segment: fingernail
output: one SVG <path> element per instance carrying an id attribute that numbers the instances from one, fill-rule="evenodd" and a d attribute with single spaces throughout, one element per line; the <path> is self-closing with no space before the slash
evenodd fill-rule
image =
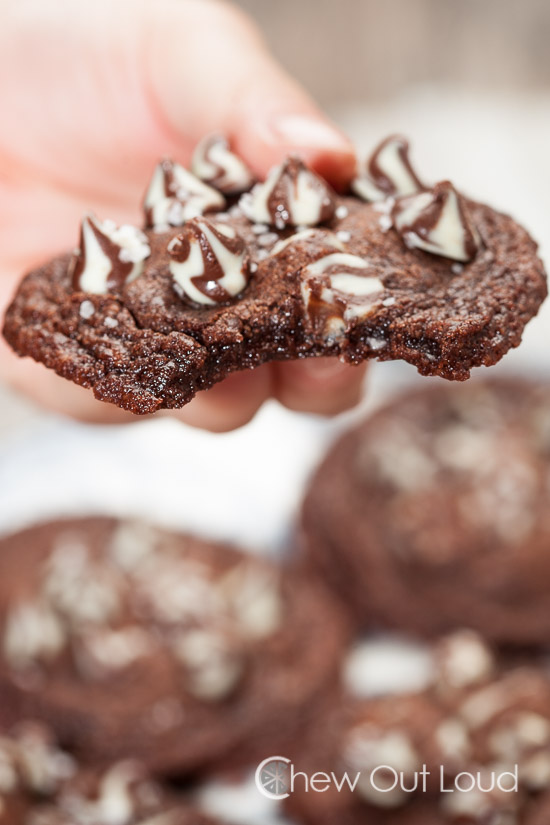
<path id="1" fill-rule="evenodd" d="M 307 115 L 289 114 L 277 117 L 272 124 L 271 129 L 277 143 L 285 143 L 296 147 L 321 148 L 350 152 L 350 143 L 343 133 L 333 126 L 322 119 Z"/>

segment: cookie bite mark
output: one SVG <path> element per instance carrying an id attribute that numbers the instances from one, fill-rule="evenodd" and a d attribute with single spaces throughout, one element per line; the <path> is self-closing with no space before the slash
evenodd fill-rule
<path id="1" fill-rule="evenodd" d="M 144 207 L 146 226 L 161 229 L 171 226 L 180 226 L 190 219 L 211 211 L 222 210 L 225 205 L 225 199 L 222 194 L 201 180 L 182 166 L 168 159 L 164 159 L 156 166 L 144 200 Z"/>
<path id="2" fill-rule="evenodd" d="M 301 292 L 305 307 L 307 325 L 316 333 L 320 333 L 327 339 L 337 338 L 344 333 L 349 323 L 355 319 L 364 317 L 372 311 L 378 297 L 384 290 L 383 284 L 371 269 L 367 261 L 357 256 L 341 252 L 337 252 L 325 256 L 306 267 L 302 274 Z"/>
<path id="3" fill-rule="evenodd" d="M 282 230 L 288 227 L 313 226 L 330 220 L 334 215 L 336 206 L 334 193 L 326 182 L 310 169 L 298 157 L 289 157 L 280 165 L 273 168 L 269 173 L 265 182 L 256 186 L 250 193 L 246 193 L 240 200 L 241 209 L 248 218 L 255 223 L 265 223 Z"/>
<path id="4" fill-rule="evenodd" d="M 186 224 L 182 233 L 172 239 L 168 246 L 170 258 L 169 268 L 173 278 L 173 286 L 179 296 L 196 304 L 212 306 L 229 302 L 245 288 L 250 278 L 251 273 L 246 244 L 234 228 L 226 224 L 216 224 L 204 218 L 194 218 Z"/>
<path id="5" fill-rule="evenodd" d="M 352 189 L 358 196 L 367 201 L 375 201 L 391 197 L 412 195 L 425 189 L 412 167 L 409 158 L 409 143 L 403 136 L 393 135 L 385 139 L 374 151 L 366 163 L 365 172 L 356 177 L 352 184 Z"/>
<path id="6" fill-rule="evenodd" d="M 69 265 L 69 274 L 74 290 L 95 294 L 105 294 L 112 290 L 120 289 L 123 285 L 139 277 L 143 270 L 143 262 L 151 254 L 147 236 L 133 225 L 123 225 L 119 227 L 111 220 L 100 221 L 91 214 L 84 217 L 81 225 L 79 249 L 75 253 Z"/>
<path id="7" fill-rule="evenodd" d="M 228 139 L 221 135 L 213 134 L 202 139 L 197 145 L 194 151 L 191 162 L 191 170 L 196 177 L 228 196 L 237 195 L 249 190 L 256 181 L 255 175 L 243 160 L 230 150 Z"/>
<path id="8" fill-rule="evenodd" d="M 461 262 L 469 262 L 475 257 L 481 245 L 481 238 L 473 223 L 464 200 L 457 192 L 449 181 L 444 181 L 435 185 L 433 190 L 397 200 L 392 210 L 392 217 L 394 226 L 409 248 L 416 248 Z"/>

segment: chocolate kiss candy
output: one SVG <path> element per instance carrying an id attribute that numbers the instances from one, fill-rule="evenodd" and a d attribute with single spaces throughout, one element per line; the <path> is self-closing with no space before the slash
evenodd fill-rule
<path id="1" fill-rule="evenodd" d="M 169 266 L 174 282 L 174 288 L 180 296 L 202 305 L 212 305 L 226 303 L 241 292 L 249 282 L 250 274 L 246 245 L 234 228 L 222 223 L 216 223 L 204 218 L 195 218 L 188 222 L 181 233 L 169 243 L 168 249 L 171 259 Z"/>
<path id="2" fill-rule="evenodd" d="M 306 226 L 314 226 L 329 220 L 333 217 L 335 210 L 334 194 L 326 182 L 306 166 L 299 158 L 289 157 L 282 164 L 271 169 L 265 182 L 256 186 L 252 191 L 242 196 L 240 205 L 245 215 L 253 222 L 270 224 L 281 230 L 287 227 Z"/>

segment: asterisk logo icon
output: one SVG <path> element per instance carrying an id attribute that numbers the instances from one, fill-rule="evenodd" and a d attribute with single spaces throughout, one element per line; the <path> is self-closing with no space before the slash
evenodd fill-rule
<path id="1" fill-rule="evenodd" d="M 271 756 L 261 762 L 256 769 L 255 778 L 256 785 L 259 791 L 268 798 L 278 800 L 289 797 L 290 781 L 290 759 L 280 756 Z"/>

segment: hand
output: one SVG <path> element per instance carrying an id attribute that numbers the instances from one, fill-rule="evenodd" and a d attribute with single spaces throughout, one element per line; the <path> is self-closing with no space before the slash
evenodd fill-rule
<path id="1" fill-rule="evenodd" d="M 197 141 L 211 131 L 223 132 L 260 177 L 290 151 L 296 150 L 337 187 L 349 179 L 355 166 L 352 146 L 273 60 L 251 22 L 235 8 L 213 0 L 99 0 L 85 4 L 61 0 L 0 0 L 0 109 L 3 123 L 0 133 L 0 305 L 7 304 L 23 271 L 76 244 L 79 220 L 87 209 L 120 222 L 141 223 L 140 205 L 146 182 L 159 156 L 170 156 L 186 164 Z M 273 396 L 292 409 L 331 414 L 353 405 L 359 397 L 363 368 L 342 366 L 336 359 L 311 359 L 301 363 L 269 364 L 251 372 L 238 373 L 197 398 L 177 415 L 187 422 L 215 430 L 231 429 L 248 421 L 266 399 Z M 94 400 L 91 393 L 64 380 L 29 359 L 18 359 L 3 343 L 2 374 L 11 383 L 50 407 L 88 421 L 128 421 L 128 413 Z"/>

